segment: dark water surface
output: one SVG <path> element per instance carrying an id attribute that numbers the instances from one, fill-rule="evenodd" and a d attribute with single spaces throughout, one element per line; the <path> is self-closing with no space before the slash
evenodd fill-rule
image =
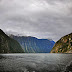
<path id="1" fill-rule="evenodd" d="M 46 54 L 48 53 L 44 54 L 40 53 L 42 54 L 35 54 L 31 53 L 33 54 L 0 54 L 0 72 L 72 72 L 72 54 L 48 54 L 50 53 Z"/>

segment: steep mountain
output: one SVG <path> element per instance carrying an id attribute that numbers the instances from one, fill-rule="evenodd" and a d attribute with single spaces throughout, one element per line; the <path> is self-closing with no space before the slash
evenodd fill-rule
<path id="1" fill-rule="evenodd" d="M 24 52 L 19 43 L 15 40 L 9 37 L 0 29 L 0 53 L 19 53 Z"/>
<path id="2" fill-rule="evenodd" d="M 50 52 L 52 48 L 55 43 L 54 41 L 51 41 L 47 39 L 38 39 L 34 37 L 28 36 L 18 36 L 10 35 L 10 37 L 18 41 L 22 47 L 25 53 L 49 53 Z"/>
<path id="3" fill-rule="evenodd" d="M 51 53 L 72 53 L 72 33 L 69 34 L 63 37 L 55 43 L 55 44 L 52 50 L 51 49 Z"/>

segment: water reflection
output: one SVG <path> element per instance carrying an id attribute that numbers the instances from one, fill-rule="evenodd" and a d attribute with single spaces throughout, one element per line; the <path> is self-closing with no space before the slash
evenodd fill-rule
<path id="1" fill-rule="evenodd" d="M 6 58 L 2 55 L 0 55 L 0 59 Z"/>
<path id="2" fill-rule="evenodd" d="M 66 66 L 66 68 L 65 72 L 72 72 L 72 62 L 70 62 L 70 64 Z"/>
<path id="3" fill-rule="evenodd" d="M 1 54 L 0 57 L 0 72 L 67 72 L 71 71 L 72 72 L 72 61 L 71 63 L 72 59 L 72 54 Z"/>

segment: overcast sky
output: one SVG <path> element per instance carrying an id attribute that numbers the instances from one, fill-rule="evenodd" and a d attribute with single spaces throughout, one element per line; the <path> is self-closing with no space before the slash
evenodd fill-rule
<path id="1" fill-rule="evenodd" d="M 72 0 L 0 0 L 0 29 L 1 29 L 5 32 L 14 34 L 18 34 L 26 36 L 34 36 L 38 38 L 49 38 L 54 40 L 55 41 L 56 41 L 62 37 L 63 36 L 72 32 Z"/>

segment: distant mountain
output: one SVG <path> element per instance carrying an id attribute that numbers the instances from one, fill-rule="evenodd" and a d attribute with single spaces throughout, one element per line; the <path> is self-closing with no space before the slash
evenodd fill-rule
<path id="1" fill-rule="evenodd" d="M 18 36 L 10 35 L 10 37 L 18 41 L 22 47 L 25 53 L 49 53 L 53 47 L 53 45 L 56 43 L 53 41 L 51 41 L 47 39 L 38 39 L 34 37 L 28 36 L 29 37 L 25 36 Z"/>
<path id="2" fill-rule="evenodd" d="M 9 37 L 0 29 L 0 53 L 20 53 L 24 52 L 19 43 L 15 40 Z"/>
<path id="3" fill-rule="evenodd" d="M 69 34 L 63 37 L 55 43 L 55 44 L 52 50 L 51 49 L 51 53 L 72 53 L 72 33 L 70 34 Z"/>

